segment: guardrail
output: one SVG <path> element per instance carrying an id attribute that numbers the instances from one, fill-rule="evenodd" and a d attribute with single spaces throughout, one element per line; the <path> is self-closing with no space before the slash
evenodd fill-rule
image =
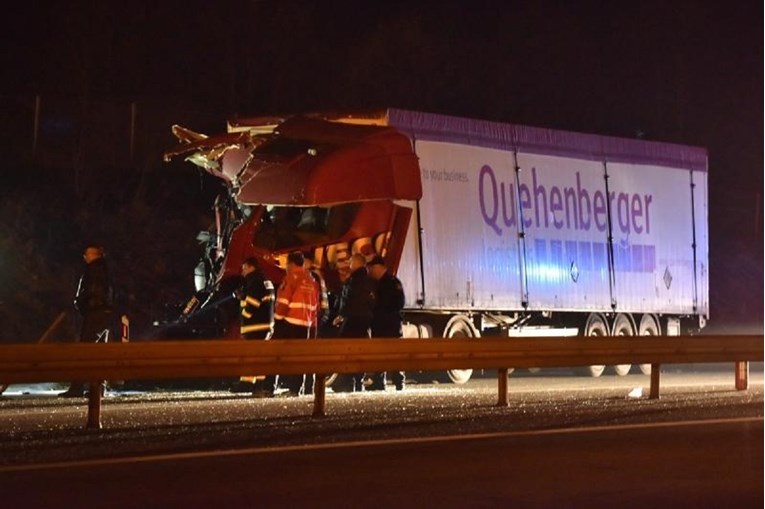
<path id="1" fill-rule="evenodd" d="M 628 364 L 652 364 L 650 398 L 659 398 L 660 368 L 661 364 L 724 362 L 736 363 L 735 387 L 742 391 L 748 387 L 748 361 L 763 361 L 763 335 L 755 336 L 656 336 L 591 338 L 581 337 L 523 339 L 519 338 L 423 339 L 361 339 L 290 341 L 197 340 L 100 344 L 65 343 L 55 344 L 24 344 L 0 346 L 0 384 L 81 380 L 91 381 L 87 428 L 101 428 L 101 384 L 103 380 L 122 380 L 232 377 L 255 374 L 347 373 L 401 370 L 440 370 L 460 368 L 496 369 L 498 373 L 498 405 L 508 405 L 508 368 L 551 367 Z M 325 415 L 325 386 L 318 382 L 314 389 L 314 416 Z"/>

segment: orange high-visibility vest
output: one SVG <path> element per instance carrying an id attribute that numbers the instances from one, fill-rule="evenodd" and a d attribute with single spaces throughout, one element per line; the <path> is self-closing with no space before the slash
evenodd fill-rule
<path id="1" fill-rule="evenodd" d="M 304 268 L 299 267 L 294 269 L 286 275 L 278 290 L 274 318 L 278 320 L 282 319 L 291 324 L 310 328 L 317 325 L 317 310 L 319 302 L 319 286 L 311 275 Z"/>

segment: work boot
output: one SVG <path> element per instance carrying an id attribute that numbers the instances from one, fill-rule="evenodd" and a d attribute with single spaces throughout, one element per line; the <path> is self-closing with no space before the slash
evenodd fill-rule
<path id="1" fill-rule="evenodd" d="M 373 374 L 367 379 L 368 383 L 366 387 L 367 390 L 376 391 L 385 391 L 387 381 L 385 372 L 379 372 Z"/>
<path id="2" fill-rule="evenodd" d="M 393 381 L 397 391 L 404 390 L 405 386 L 405 374 L 402 370 L 401 372 L 394 372 L 393 377 Z"/>

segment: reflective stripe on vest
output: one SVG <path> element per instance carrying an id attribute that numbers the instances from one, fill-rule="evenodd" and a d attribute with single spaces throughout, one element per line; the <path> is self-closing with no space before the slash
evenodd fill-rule
<path id="1" fill-rule="evenodd" d="M 284 318 L 285 321 L 291 324 L 300 326 L 305 327 L 309 327 L 313 325 L 310 321 L 303 320 L 298 318 L 288 316 Z"/>
<path id="2" fill-rule="evenodd" d="M 274 324 L 255 324 L 253 325 L 245 325 L 241 326 L 240 332 L 243 334 L 247 333 L 252 332 L 267 330 L 271 330 Z"/>
<path id="3" fill-rule="evenodd" d="M 245 305 L 249 304 L 257 308 L 259 308 L 261 304 L 261 301 L 253 297 L 249 296 L 248 296 L 244 299 Z"/>

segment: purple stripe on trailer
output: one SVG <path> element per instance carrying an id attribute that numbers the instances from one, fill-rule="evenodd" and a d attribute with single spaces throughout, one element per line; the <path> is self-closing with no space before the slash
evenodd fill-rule
<path id="1" fill-rule="evenodd" d="M 406 132 L 418 140 L 423 140 L 465 144 L 523 153 L 531 153 L 618 163 L 647 164 L 682 168 L 704 172 L 708 170 L 706 149 L 692 146 L 581 133 L 456 117 L 395 109 L 389 109 L 388 114 L 388 123 Z"/>

